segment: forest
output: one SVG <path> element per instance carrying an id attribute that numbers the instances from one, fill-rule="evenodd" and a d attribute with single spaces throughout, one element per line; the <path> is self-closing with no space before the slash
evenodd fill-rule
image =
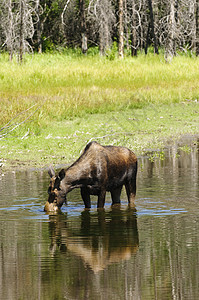
<path id="1" fill-rule="evenodd" d="M 126 55 L 137 56 L 142 50 L 146 55 L 151 47 L 156 55 L 160 50 L 164 52 L 165 59 L 168 60 L 179 52 L 190 52 L 195 55 L 199 56 L 199 0 L 0 0 L 0 52 L 7 51 L 11 61 L 15 53 L 22 63 L 24 53 L 31 52 L 62 51 L 69 48 L 76 49 L 80 49 L 82 53 L 87 54 L 89 50 L 96 51 L 103 55 L 109 55 L 110 51 L 113 47 L 117 50 L 118 55 L 121 59 Z"/>

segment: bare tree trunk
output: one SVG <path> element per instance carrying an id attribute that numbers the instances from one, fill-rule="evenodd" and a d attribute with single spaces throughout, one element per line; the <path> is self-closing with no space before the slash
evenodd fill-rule
<path id="1" fill-rule="evenodd" d="M 170 7 L 170 51 L 174 54 L 172 55 L 176 55 L 175 37 L 175 22 L 176 18 L 175 9 L 174 0 L 171 0 Z"/>
<path id="2" fill-rule="evenodd" d="M 111 47 L 112 43 L 112 32 L 113 26 L 115 23 L 116 18 L 115 15 L 115 11 L 113 7 L 112 2 L 109 0 L 97 0 L 93 1 L 90 1 L 90 3 L 88 7 L 88 13 L 90 17 L 90 19 L 95 25 L 96 31 L 99 35 L 99 45 L 100 55 L 104 55 L 107 54 L 107 49 L 108 51 Z"/>
<path id="3" fill-rule="evenodd" d="M 129 33 L 128 24 L 128 20 L 127 16 L 128 12 L 127 4 L 127 0 L 124 0 L 124 27 L 126 39 L 126 46 L 128 51 L 130 47 L 129 44 Z"/>
<path id="4" fill-rule="evenodd" d="M 155 34 L 154 21 L 153 8 L 152 4 L 152 0 L 148 0 L 148 4 L 150 13 L 150 22 L 151 32 L 154 44 L 154 52 L 155 54 L 159 54 L 158 51 L 157 41 L 156 38 Z"/>
<path id="5" fill-rule="evenodd" d="M 104 55 L 105 54 L 107 49 L 110 47 L 109 38 L 109 30 L 107 22 L 104 19 L 103 25 L 102 23 L 100 24 L 99 35 L 99 45 L 100 55 Z"/>
<path id="6" fill-rule="evenodd" d="M 86 54 L 88 49 L 87 42 L 87 38 L 86 25 L 85 8 L 85 0 L 79 0 L 80 19 L 81 36 L 81 45 L 82 53 L 85 54 Z"/>
<path id="7" fill-rule="evenodd" d="M 132 47 L 131 48 L 131 55 L 133 56 L 137 56 L 137 47 L 136 49 L 137 39 L 136 24 L 136 20 L 135 5 L 135 0 L 132 0 L 132 10 L 133 8 L 132 17 L 132 25 L 131 40 Z"/>
<path id="8" fill-rule="evenodd" d="M 166 61 L 167 61 L 173 57 L 176 53 L 175 37 L 176 21 L 177 15 L 175 12 L 175 0 L 170 0 L 170 9 L 168 27 L 168 38 L 167 42 L 165 46 L 165 57 Z"/>
<path id="9" fill-rule="evenodd" d="M 40 21 L 38 21 L 37 26 L 37 35 L 38 49 L 38 53 L 41 54 L 42 52 L 42 45 L 41 30 L 41 25 Z"/>
<path id="10" fill-rule="evenodd" d="M 199 0 L 196 0 L 196 56 L 199 56 Z"/>
<path id="11" fill-rule="evenodd" d="M 123 58 L 124 54 L 124 36 L 123 19 L 123 12 L 124 14 L 123 7 L 123 0 L 118 0 L 119 2 L 118 1 L 119 11 L 119 24 L 118 28 L 119 36 L 119 43 L 118 47 L 119 57 L 122 58 Z"/>
<path id="12" fill-rule="evenodd" d="M 8 42 L 9 46 L 8 45 L 9 58 L 11 62 L 13 58 L 13 42 L 12 44 L 13 39 L 12 35 L 14 34 L 12 34 L 13 28 L 13 21 L 12 6 L 12 0 L 9 0 L 8 5 L 8 14 L 9 24 L 10 30 L 9 28 L 10 33 L 8 38 Z"/>
<path id="13" fill-rule="evenodd" d="M 31 45 L 28 42 L 28 40 L 31 40 L 34 34 L 34 30 L 33 15 L 35 15 L 35 7 L 31 1 L 25 0 L 20 0 L 16 1 L 12 0 L 0 0 L 1 25 L 5 39 L 3 46 L 6 46 L 9 53 L 10 60 L 12 60 L 14 52 L 18 54 L 18 60 L 21 64 L 23 60 L 23 56 L 26 51 L 31 51 L 32 49 Z"/>
<path id="14" fill-rule="evenodd" d="M 38 49 L 38 53 L 40 53 L 41 55 L 42 51 L 42 40 L 41 36 L 42 36 L 41 24 L 41 20 L 39 14 L 39 10 L 40 0 L 36 0 L 36 13 L 38 17 L 37 28 L 37 39 Z"/>
<path id="15" fill-rule="evenodd" d="M 98 20 L 100 24 L 99 27 L 99 44 L 100 54 L 103 55 L 106 53 L 107 49 L 111 48 L 110 47 L 110 39 L 109 22 L 109 8 L 108 4 L 109 4 L 107 0 L 101 0 L 101 4 L 99 7 L 99 12 Z"/>
<path id="16" fill-rule="evenodd" d="M 149 43 L 150 31 L 150 25 L 148 25 L 147 35 L 145 45 L 145 54 L 147 55 Z"/>
<path id="17" fill-rule="evenodd" d="M 23 21 L 24 15 L 24 5 L 23 0 L 20 0 L 20 22 L 19 39 L 19 60 L 21 64 L 23 60 L 23 50 L 24 34 L 24 25 Z"/>

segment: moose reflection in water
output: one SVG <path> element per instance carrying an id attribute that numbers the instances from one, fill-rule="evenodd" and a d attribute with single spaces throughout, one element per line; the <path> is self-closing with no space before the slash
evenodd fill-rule
<path id="1" fill-rule="evenodd" d="M 79 219 L 75 225 L 75 227 L 71 226 L 70 222 L 67 220 L 67 216 L 62 214 L 54 215 L 49 215 L 49 227 L 51 242 L 50 251 L 53 256 L 57 250 L 63 253 L 70 252 L 74 255 L 80 257 L 86 265 L 90 267 L 95 273 L 104 269 L 111 264 L 130 259 L 133 254 L 137 251 L 139 244 L 137 222 L 137 218 L 135 209 L 129 207 L 128 209 L 122 210 L 119 208 L 112 208 L 112 210 L 108 212 L 101 210 L 94 214 L 87 210 L 83 211 Z"/>

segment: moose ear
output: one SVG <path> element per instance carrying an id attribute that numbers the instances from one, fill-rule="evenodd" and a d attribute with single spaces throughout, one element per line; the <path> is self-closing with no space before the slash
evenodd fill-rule
<path id="1" fill-rule="evenodd" d="M 55 176 L 55 172 L 52 166 L 50 166 L 48 170 L 48 173 L 51 178 Z"/>
<path id="2" fill-rule="evenodd" d="M 65 170 L 63 169 L 59 172 L 59 177 L 61 181 L 65 176 Z"/>

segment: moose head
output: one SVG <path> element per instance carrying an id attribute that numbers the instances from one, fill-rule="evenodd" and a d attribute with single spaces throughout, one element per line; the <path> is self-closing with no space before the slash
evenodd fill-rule
<path id="1" fill-rule="evenodd" d="M 53 168 L 51 166 L 48 171 L 48 173 L 50 177 L 51 178 L 50 183 L 48 190 L 49 197 L 44 208 L 45 211 L 56 211 L 60 209 L 64 202 L 66 202 L 66 193 L 64 185 L 62 183 L 63 178 L 65 177 L 65 173 L 64 169 L 61 170 L 57 176 L 55 176 L 55 172 Z"/>

